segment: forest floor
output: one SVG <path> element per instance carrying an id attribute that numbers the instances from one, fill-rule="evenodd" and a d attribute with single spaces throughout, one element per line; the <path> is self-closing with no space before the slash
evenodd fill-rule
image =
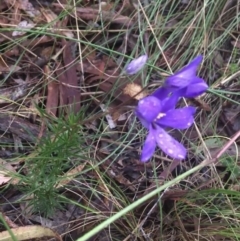
<path id="1" fill-rule="evenodd" d="M 107 0 L 103 1 L 85 0 L 2 0 L 0 7 L 0 193 L 0 240 L 134 241 L 240 240 L 240 165 L 239 161 L 240 141 L 240 4 L 238 0 L 171 0 Z M 188 64 L 199 54 L 204 57 L 197 74 L 207 82 L 209 89 L 199 97 L 180 101 L 179 106 L 190 105 L 196 107 L 195 122 L 190 128 L 184 130 L 168 129 L 169 133 L 187 148 L 187 159 L 177 162 L 168 157 L 158 148 L 149 162 L 141 162 L 140 155 L 147 132 L 136 117 L 134 110 L 139 100 L 163 85 L 166 78 Z M 130 61 L 144 54 L 148 55 L 147 63 L 136 74 L 128 75 L 125 70 Z"/>

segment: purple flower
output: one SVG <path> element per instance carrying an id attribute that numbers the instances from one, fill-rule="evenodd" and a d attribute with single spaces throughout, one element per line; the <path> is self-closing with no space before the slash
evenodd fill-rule
<path id="1" fill-rule="evenodd" d="M 151 158 L 154 153 L 156 146 L 159 146 L 166 154 L 172 158 L 180 160 L 184 159 L 186 156 L 186 150 L 184 146 L 168 134 L 163 128 L 170 127 L 180 129 L 184 129 L 190 127 L 194 121 L 193 115 L 195 112 L 195 107 L 186 107 L 178 109 L 175 109 L 175 105 L 179 98 L 177 95 L 165 98 L 158 98 L 151 95 L 140 100 L 137 107 L 135 112 L 137 116 L 143 125 L 143 126 L 147 128 L 149 132 L 146 139 L 142 150 L 141 159 L 142 162 L 146 162 Z"/>
<path id="2" fill-rule="evenodd" d="M 207 90 L 208 86 L 204 80 L 196 75 L 197 69 L 202 60 L 203 57 L 200 55 L 195 58 L 190 63 L 175 74 L 167 78 L 163 86 L 155 91 L 152 95 L 159 98 L 163 98 L 167 97 L 170 93 L 176 94 L 181 97 L 192 98 L 202 94 L 203 93 Z"/>
<path id="3" fill-rule="evenodd" d="M 133 60 L 126 66 L 125 71 L 128 75 L 132 75 L 137 73 L 138 71 L 142 69 L 147 61 L 148 57 L 147 55 L 143 55 Z"/>

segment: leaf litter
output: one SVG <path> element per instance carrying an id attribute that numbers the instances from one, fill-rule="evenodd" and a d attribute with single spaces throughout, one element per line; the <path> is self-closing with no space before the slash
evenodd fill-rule
<path id="1" fill-rule="evenodd" d="M 145 49 L 139 48 L 135 49 L 139 34 L 139 26 L 137 22 L 138 3 L 127 1 L 112 2 L 81 1 L 75 8 L 66 1 L 38 1 L 23 0 L 19 1 L 5 0 L 0 7 L 1 11 L 5 11 L 5 15 L 0 17 L 0 25 L 4 30 L 0 32 L 1 53 L 0 58 L 0 75 L 1 79 L 0 96 L 1 114 L 0 118 L 1 168 L 0 172 L 1 198 L 1 216 L 20 240 L 26 237 L 43 239 L 50 237 L 60 240 L 76 240 L 99 223 L 169 180 L 194 167 L 210 155 L 214 157 L 239 129 L 239 81 L 235 69 L 239 55 L 233 56 L 232 52 L 240 47 L 234 31 L 211 54 L 207 52 L 199 73 L 214 90 L 223 92 L 207 93 L 195 99 L 188 99 L 187 104 L 197 107 L 196 123 L 198 127 L 193 126 L 185 131 L 170 130 L 171 135 L 187 147 L 188 153 L 185 161 L 175 163 L 160 151 L 156 152 L 150 162 L 144 163 L 140 162 L 140 153 L 144 135 L 141 125 L 132 114 L 141 99 L 145 98 L 164 83 L 170 65 L 176 72 L 190 61 L 179 64 L 179 59 L 186 51 L 186 43 L 190 43 L 189 34 L 178 36 L 178 41 L 166 46 L 157 58 L 152 71 L 150 61 L 145 65 L 145 53 L 151 60 L 159 50 L 151 42 L 152 34 L 149 29 L 142 33 Z M 201 220 L 193 213 L 192 217 L 188 217 L 178 211 L 183 203 L 188 207 L 205 205 L 206 199 L 193 200 L 194 195 L 216 187 L 219 176 L 231 190 L 239 190 L 238 176 L 239 170 L 239 139 L 237 139 L 215 163 L 215 170 L 206 167 L 162 194 L 162 219 L 156 206 L 158 198 L 153 198 L 117 221 L 109 230 L 105 229 L 91 240 L 127 240 L 130 236 L 135 240 L 147 240 L 146 236 L 151 236 L 151 240 L 159 240 L 159 227 L 163 224 L 162 239 L 182 240 L 195 238 L 199 229 L 203 235 L 215 239 L 222 235 L 214 233 L 207 234 L 207 227 L 221 228 L 219 222 L 214 220 L 220 216 L 210 214 L 212 221 Z M 191 1 L 183 1 L 176 6 L 176 17 L 169 18 L 159 41 L 162 47 L 181 20 L 183 12 L 193 8 Z M 223 21 L 234 7 L 228 4 L 223 6 L 221 16 Z M 6 227 L 1 226 L 0 237 L 10 238 Z M 222 197 L 216 197 L 211 200 L 217 204 L 227 201 Z M 212 37 L 218 38 L 223 30 L 213 29 Z M 158 19 L 166 17 L 164 10 L 151 24 L 158 24 Z M 167 12 L 171 11 L 171 2 L 165 5 Z M 184 108 L 185 102 L 179 101 L 179 107 Z M 47 208 L 52 206 L 54 211 L 47 213 Z M 189 56 L 195 56 L 195 51 L 191 50 Z M 54 208 L 54 201 L 62 204 Z M 136 68 L 135 63 L 139 64 L 143 60 L 143 64 Z M 137 232 L 134 227 L 141 227 L 141 231 Z M 222 225 L 227 225 L 223 218 Z M 200 139 L 199 132 L 204 139 Z"/>

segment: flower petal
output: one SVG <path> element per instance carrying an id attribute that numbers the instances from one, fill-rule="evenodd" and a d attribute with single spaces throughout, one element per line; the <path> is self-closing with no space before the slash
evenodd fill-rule
<path id="1" fill-rule="evenodd" d="M 175 107 L 180 97 L 182 97 L 182 94 L 185 93 L 184 89 L 179 89 L 181 90 L 174 91 L 169 97 L 165 98 L 162 102 L 162 107 L 161 112 L 164 113 L 170 110 L 175 109 Z"/>
<path id="2" fill-rule="evenodd" d="M 159 88 L 154 92 L 153 92 L 151 96 L 153 96 L 159 99 L 159 100 L 163 100 L 168 97 L 168 96 L 171 92 L 169 89 L 163 86 Z"/>
<path id="3" fill-rule="evenodd" d="M 143 147 L 141 155 L 141 161 L 144 162 L 148 161 L 153 155 L 156 147 L 156 143 L 155 138 L 153 132 L 154 130 L 151 128 L 150 127 L 149 133 L 150 134 L 148 134 Z"/>
<path id="4" fill-rule="evenodd" d="M 188 106 L 190 107 L 186 107 L 179 109 L 171 110 L 165 113 L 167 114 L 161 118 L 156 120 L 156 123 L 164 127 L 170 127 L 178 129 L 184 129 L 190 127 L 194 121 L 193 114 L 194 114 L 196 110 L 194 107 Z"/>
<path id="5" fill-rule="evenodd" d="M 147 61 L 148 57 L 147 55 L 143 55 L 133 60 L 126 66 L 125 71 L 128 75 L 132 75 L 137 73 L 137 72 L 143 68 Z"/>
<path id="6" fill-rule="evenodd" d="M 205 92 L 208 88 L 208 86 L 204 80 L 200 78 L 198 78 L 193 81 L 191 85 L 187 86 L 184 94 L 184 97 L 189 98 L 193 98 L 198 96 Z"/>
<path id="7" fill-rule="evenodd" d="M 171 76 L 166 79 L 165 86 L 173 87 L 178 88 L 183 88 L 187 86 L 192 83 L 193 80 L 194 82 L 194 77 L 196 77 L 196 74 L 198 66 L 201 62 L 202 60 L 202 56 L 200 55 L 195 58 L 190 63 L 175 74 Z"/>
<path id="8" fill-rule="evenodd" d="M 141 116 L 146 122 L 150 123 L 157 117 L 161 110 L 162 106 L 161 101 L 155 97 L 151 96 L 149 96 L 142 99 L 138 102 L 138 105 L 136 109 L 136 113 L 138 113 L 139 117 L 141 114 Z"/>
<path id="9" fill-rule="evenodd" d="M 177 89 L 186 87 L 186 85 L 187 87 L 190 83 L 191 85 L 192 77 L 188 78 L 184 78 L 178 77 L 174 75 L 169 77 L 168 77 L 165 82 L 166 89 L 167 88 L 171 89 L 171 91 L 177 90 Z"/>
<path id="10" fill-rule="evenodd" d="M 198 67 L 202 61 L 203 57 L 204 56 L 200 55 L 196 57 L 195 57 L 189 64 L 184 67 L 174 75 L 181 78 L 188 78 L 192 76 L 195 76 L 197 71 Z"/>
<path id="11" fill-rule="evenodd" d="M 135 114 L 140 121 L 143 126 L 148 129 L 150 128 L 151 123 L 150 123 L 143 118 L 140 112 L 136 109 L 135 112 Z"/>
<path id="12" fill-rule="evenodd" d="M 156 141 L 158 146 L 160 147 L 163 152 L 169 156 L 174 159 L 181 160 L 185 159 L 186 155 L 187 152 L 185 147 L 180 143 L 172 137 L 163 129 L 157 126 L 156 127 L 154 130 L 155 141 Z"/>

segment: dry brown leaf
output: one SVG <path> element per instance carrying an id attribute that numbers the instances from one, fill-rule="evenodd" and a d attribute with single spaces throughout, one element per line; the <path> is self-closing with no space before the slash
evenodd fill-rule
<path id="1" fill-rule="evenodd" d="M 5 0 L 5 1 L 8 5 L 12 6 L 16 9 L 20 9 L 24 11 L 31 17 L 36 17 L 40 15 L 41 13 L 37 9 L 33 7 L 32 3 L 29 2 L 29 0 Z"/>
<path id="2" fill-rule="evenodd" d="M 84 164 L 80 165 L 79 165 L 73 169 L 72 169 L 66 173 L 62 176 L 62 181 L 60 181 L 58 185 L 55 187 L 58 188 L 62 187 L 66 185 L 75 178 L 75 177 L 81 173 L 84 168 L 86 164 L 86 161 Z"/>
<path id="3" fill-rule="evenodd" d="M 106 114 L 105 116 L 106 118 L 110 129 L 114 129 L 117 125 L 111 114 Z M 107 112 L 109 111 L 105 104 L 101 104 L 99 105 L 103 112 Z"/>
<path id="4" fill-rule="evenodd" d="M 35 239 L 42 240 L 48 237 L 49 239 L 51 238 L 55 238 L 55 240 L 62 241 L 62 238 L 58 234 L 51 230 L 52 229 L 42 227 L 42 226 L 33 225 L 31 226 L 23 226 L 25 227 L 12 228 L 11 230 L 13 234 L 18 241 L 25 240 Z M 12 240 L 11 233 L 10 235 L 9 231 L 2 231 L 4 232 L 0 232 L 0 240 L 3 241 L 8 241 Z"/>
<path id="5" fill-rule="evenodd" d="M 29 21 L 24 20 L 20 22 L 16 27 L 17 30 L 14 30 L 12 34 L 13 37 L 20 36 L 24 35 L 26 32 L 24 31 L 25 29 L 28 30 L 32 29 L 36 24 L 33 23 Z M 21 31 L 18 30 L 21 29 Z"/>
<path id="6" fill-rule="evenodd" d="M 212 58 L 214 65 L 215 63 L 218 68 L 222 68 L 224 64 L 224 60 L 220 52 L 221 51 L 214 51 L 212 54 L 213 58 Z"/>
<path id="7" fill-rule="evenodd" d="M 8 175 L 6 172 L 2 171 L 0 171 L 0 185 L 2 185 L 7 183 L 13 178 L 9 176 Z"/>
<path id="8" fill-rule="evenodd" d="M 53 23 L 51 32 L 52 31 L 54 33 L 61 33 L 67 37 L 72 38 L 74 38 L 74 35 L 71 30 L 66 27 L 67 26 L 61 26 L 64 25 L 61 21 L 58 20 L 59 18 L 52 10 L 48 8 L 49 9 L 42 8 L 41 11 L 45 18 L 46 18 L 48 24 L 49 23 Z"/>
<path id="9" fill-rule="evenodd" d="M 131 97 L 136 99 L 139 100 L 147 96 L 149 94 L 145 91 L 143 91 L 143 89 L 139 84 L 131 83 L 129 85 L 128 83 L 124 89 L 123 88 L 123 93 L 130 96 Z"/>
<path id="10" fill-rule="evenodd" d="M 10 228 L 18 228 L 18 225 L 13 222 L 10 218 L 3 213 L 1 213 L 1 214 L 3 218 Z"/>
<path id="11" fill-rule="evenodd" d="M 13 168 L 11 164 L 7 163 L 5 160 L 1 159 L 0 160 L 0 185 L 2 185 L 8 183 L 12 178 L 12 174 L 15 173 L 15 169 Z"/>
<path id="12" fill-rule="evenodd" d="M 101 18 L 103 21 L 107 21 L 125 26 L 130 26 L 134 23 L 130 17 L 121 15 L 118 13 L 116 13 L 112 11 L 101 11 Z M 96 21 L 99 19 L 100 19 L 99 13 L 99 9 L 95 9 L 88 7 L 83 8 L 79 7 L 76 7 L 77 15 L 79 19 Z M 62 9 L 66 9 L 65 8 L 69 9 L 69 11 L 71 11 L 66 4 L 53 3 L 53 5 Z"/>
<path id="13" fill-rule="evenodd" d="M 1 75 L 3 73 L 9 73 L 9 72 L 13 73 L 18 71 L 22 68 L 17 65 L 9 65 L 7 64 L 1 54 L 0 56 L 0 71 Z"/>

